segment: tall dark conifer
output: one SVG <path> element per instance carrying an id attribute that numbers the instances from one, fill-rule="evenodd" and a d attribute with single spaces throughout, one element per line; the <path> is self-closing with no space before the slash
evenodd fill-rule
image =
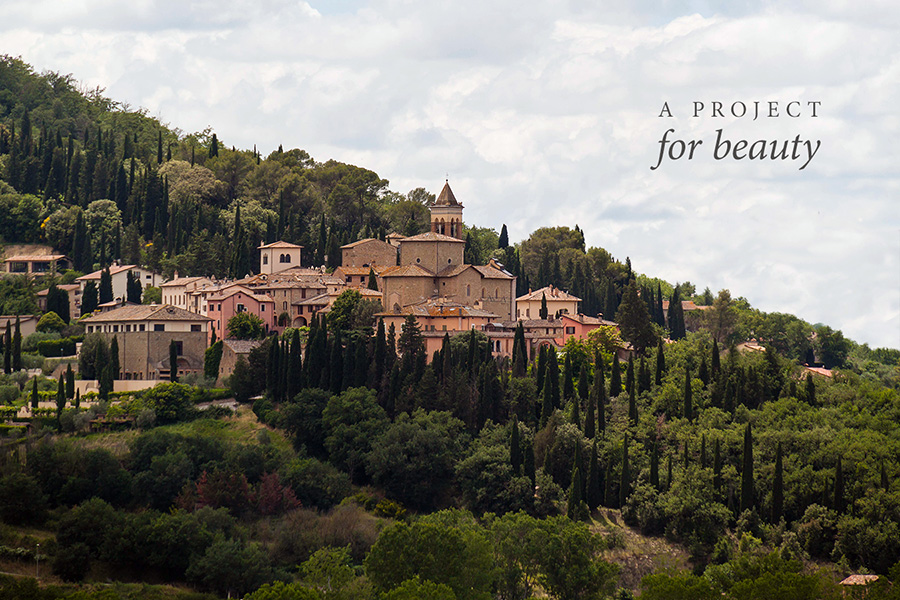
<path id="1" fill-rule="evenodd" d="M 621 394 L 622 390 L 621 371 L 618 354 L 614 353 L 613 357 L 611 378 L 610 383 L 609 394 L 610 398 L 614 398 Z"/>
<path id="2" fill-rule="evenodd" d="M 693 417 L 692 392 L 691 382 L 692 380 L 689 367 L 685 366 L 685 378 L 683 400 L 683 417 L 689 421 L 692 421 Z"/>
<path id="3" fill-rule="evenodd" d="M 660 491 L 659 470 L 659 456 L 658 441 L 654 441 L 652 447 L 650 469 L 650 484 L 658 491 Z"/>
<path id="4" fill-rule="evenodd" d="M 771 522 L 775 524 L 779 523 L 783 513 L 784 493 L 782 454 L 782 446 L 780 441 L 776 450 L 775 469 L 773 485 L 772 502 L 772 509 Z"/>
<path id="5" fill-rule="evenodd" d="M 741 497 L 740 508 L 741 512 L 753 508 L 755 504 L 754 497 L 754 476 L 753 453 L 753 446 L 751 424 L 749 423 L 745 427 L 741 480 Z"/>
<path id="6" fill-rule="evenodd" d="M 521 472 L 522 462 L 523 461 L 518 421 L 517 417 L 514 414 L 511 428 L 510 451 L 510 461 L 514 475 L 519 476 Z"/>
<path id="7" fill-rule="evenodd" d="M 834 502 L 834 510 L 839 514 L 843 514 L 846 508 L 845 497 L 845 485 L 841 457 L 838 455 L 835 471 Z"/>
<path id="8" fill-rule="evenodd" d="M 622 464 L 620 477 L 619 500 L 619 508 L 623 508 L 630 494 L 631 479 L 628 452 L 628 436 L 623 437 Z"/>
<path id="9" fill-rule="evenodd" d="M 602 498 L 600 483 L 601 478 L 598 457 L 597 439 L 594 439 L 591 452 L 587 482 L 587 489 L 586 498 L 589 509 L 592 511 L 597 509 L 601 502 Z"/>

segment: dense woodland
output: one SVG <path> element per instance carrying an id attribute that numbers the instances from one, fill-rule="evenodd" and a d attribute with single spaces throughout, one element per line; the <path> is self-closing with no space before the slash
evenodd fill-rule
<path id="1" fill-rule="evenodd" d="M 373 320 L 374 307 L 352 292 L 342 296 L 326 319 L 267 339 L 237 366 L 228 391 L 199 376 L 130 395 L 104 394 L 103 402 L 83 409 L 68 391 L 66 378 L 28 377 L 23 368 L 53 367 L 37 348 L 78 336 L 77 315 L 45 319 L 34 339 L 6 331 L 0 398 L 7 407 L 56 398 L 58 410 L 39 409 L 35 436 L 6 427 L 0 482 L 0 558 L 3 570 L 32 575 L 36 565 L 58 582 L 122 582 L 75 587 L 18 576 L 0 580 L 0 598 L 170 598 L 174 597 L 462 599 L 574 598 L 821 598 L 841 595 L 835 581 L 852 572 L 878 573 L 869 598 L 900 598 L 900 531 L 900 351 L 858 345 L 830 327 L 753 309 L 747 300 L 642 275 L 601 248 L 588 248 L 577 226 L 541 228 L 514 244 L 505 228 L 467 226 L 467 260 L 482 263 L 493 257 L 518 276 L 519 291 L 551 284 L 584 298 L 583 312 L 615 318 L 620 328 L 604 327 L 559 349 L 529 349 L 519 329 L 512 359 L 494 359 L 483 334 L 471 332 L 445 338 L 441 351 L 428 358 L 414 318 L 397 331 Z M 282 239 L 303 245 L 306 264 L 338 266 L 340 245 L 365 237 L 425 232 L 432 194 L 421 188 L 399 195 L 373 171 L 280 148 L 268 156 L 227 147 L 210 131 L 186 134 L 55 73 L 36 73 L 18 58 L 0 59 L 0 234 L 5 244 L 43 242 L 74 258 L 76 270 L 47 281 L 0 280 L 0 313 L 35 314 L 37 290 L 120 260 L 182 275 L 241 276 L 253 271 L 258 243 Z M 634 537 L 663 540 L 685 556 L 682 564 L 656 563 L 653 575 L 624 560 Z M 89 335 L 80 374 L 97 374 L 113 353 Z M 91 419 L 130 417 L 127 430 L 88 434 Z M 231 394 L 242 407 L 198 409 L 202 403 Z M 686 299 L 710 308 L 698 316 L 679 310 Z M 836 370 L 831 378 L 811 375 L 804 363 Z M 211 374 L 221 355 L 220 342 L 206 352 Z M 616 352 L 624 340 L 637 350 L 629 359 Z M 741 343 L 753 338 L 761 349 L 741 351 Z"/>

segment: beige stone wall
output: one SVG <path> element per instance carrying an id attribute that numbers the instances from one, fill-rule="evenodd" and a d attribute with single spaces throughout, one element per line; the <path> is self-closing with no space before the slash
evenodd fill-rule
<path id="1" fill-rule="evenodd" d="M 160 377 L 156 367 L 159 361 L 169 358 L 169 345 L 172 340 L 182 342 L 182 356 L 188 357 L 196 367 L 190 370 L 202 372 L 205 351 L 207 347 L 207 332 L 171 331 L 159 332 L 146 331 L 142 332 L 103 333 L 108 345 L 112 340 L 114 334 L 117 338 L 120 354 L 119 361 L 121 370 L 116 379 L 155 379 Z"/>
<path id="2" fill-rule="evenodd" d="M 382 279 L 383 293 L 383 305 L 386 311 L 392 311 L 395 303 L 404 306 L 434 296 L 435 282 L 432 277 L 386 277 Z"/>
<path id="3" fill-rule="evenodd" d="M 450 266 L 455 266 L 463 264 L 464 244 L 452 242 L 418 241 L 404 240 L 400 247 L 400 262 L 401 266 L 416 265 L 436 273 Z"/>
<path id="4" fill-rule="evenodd" d="M 362 267 L 374 265 L 385 266 L 393 266 L 397 264 L 397 249 L 390 244 L 377 240 L 370 240 L 361 243 L 351 248 L 342 249 L 342 265 L 349 267 Z"/>

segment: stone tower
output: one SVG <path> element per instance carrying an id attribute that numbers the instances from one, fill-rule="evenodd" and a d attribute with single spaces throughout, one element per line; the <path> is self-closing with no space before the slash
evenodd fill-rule
<path id="1" fill-rule="evenodd" d="M 447 181 L 445 184 L 436 201 L 430 208 L 431 216 L 431 231 L 440 234 L 445 235 L 459 239 L 463 239 L 462 232 L 462 212 L 464 207 L 456 199 Z"/>

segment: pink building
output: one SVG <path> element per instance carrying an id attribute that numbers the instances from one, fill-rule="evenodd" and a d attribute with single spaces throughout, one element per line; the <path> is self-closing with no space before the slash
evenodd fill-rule
<path id="1" fill-rule="evenodd" d="M 218 293 L 209 296 L 207 300 L 207 316 L 212 319 L 212 323 L 218 339 L 227 338 L 227 322 L 238 313 L 245 312 L 258 316 L 262 319 L 266 332 L 278 329 L 275 322 L 275 302 L 270 296 L 256 293 L 247 287 L 236 285 L 227 288 Z"/>
<path id="2" fill-rule="evenodd" d="M 593 317 L 580 314 L 571 315 L 569 314 L 561 314 L 558 320 L 562 323 L 561 333 L 563 335 L 555 340 L 559 346 L 563 346 L 570 337 L 575 337 L 578 339 L 585 340 L 590 332 L 604 325 L 618 327 L 615 322 L 606 320 L 599 317 Z"/>

